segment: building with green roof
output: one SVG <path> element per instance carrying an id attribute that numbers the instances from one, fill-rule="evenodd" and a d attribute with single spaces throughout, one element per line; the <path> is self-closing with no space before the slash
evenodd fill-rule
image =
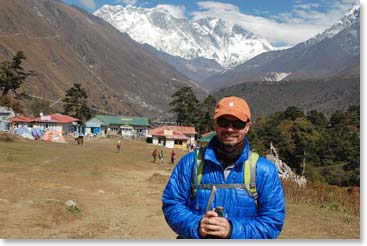
<path id="1" fill-rule="evenodd" d="M 86 127 L 86 134 L 101 135 L 111 135 L 132 136 L 146 136 L 148 132 L 149 125 L 149 119 L 146 117 L 139 117 L 121 116 L 101 115 L 97 115 L 92 118 L 85 123 Z"/>
<path id="2" fill-rule="evenodd" d="M 216 134 L 216 132 L 214 131 L 210 131 L 212 132 L 209 132 L 205 134 L 203 134 L 201 138 L 199 140 L 200 146 L 206 146 L 210 141 Z"/>

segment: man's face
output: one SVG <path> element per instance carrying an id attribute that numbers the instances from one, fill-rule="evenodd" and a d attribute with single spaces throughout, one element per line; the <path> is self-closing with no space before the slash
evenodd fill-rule
<path id="1" fill-rule="evenodd" d="M 214 121 L 214 127 L 216 131 L 217 137 L 217 139 L 225 145 L 230 148 L 235 146 L 243 141 L 250 127 L 251 123 L 249 123 L 245 124 L 244 128 L 240 129 L 237 129 L 242 125 L 237 123 L 241 123 L 239 122 L 234 123 L 233 121 L 240 121 L 239 119 L 231 115 L 225 115 L 218 118 Z"/>

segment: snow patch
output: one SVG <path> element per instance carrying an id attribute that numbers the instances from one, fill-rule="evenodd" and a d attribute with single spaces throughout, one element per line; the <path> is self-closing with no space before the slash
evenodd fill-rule
<path id="1" fill-rule="evenodd" d="M 262 79 L 265 81 L 270 81 L 277 82 L 282 80 L 289 76 L 292 73 L 279 72 L 281 73 L 275 72 L 271 73 L 269 73 Z"/>

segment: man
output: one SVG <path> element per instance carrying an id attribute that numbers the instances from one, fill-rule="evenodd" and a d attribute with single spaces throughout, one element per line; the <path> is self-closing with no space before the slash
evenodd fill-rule
<path id="1" fill-rule="evenodd" d="M 164 164 L 164 155 L 163 150 L 160 150 L 159 154 L 158 155 L 159 159 L 159 163 L 162 164 Z"/>
<path id="2" fill-rule="evenodd" d="M 239 188 L 243 186 L 246 174 L 251 172 L 244 172 L 244 162 L 250 158 L 250 146 L 246 137 L 251 125 L 251 118 L 250 109 L 246 101 L 240 98 L 231 96 L 223 98 L 217 103 L 214 114 L 214 126 L 216 134 L 209 143 L 202 156 L 203 167 L 201 171 L 196 168 L 198 156 L 195 151 L 184 156 L 175 167 L 162 195 L 163 212 L 168 225 L 178 234 L 178 238 L 191 238 L 196 239 L 201 238 L 260 239 L 277 238 L 283 226 L 285 215 L 284 192 L 275 165 L 263 157 L 258 157 L 254 176 L 256 176 L 256 191 L 258 198 L 251 196 L 247 189 Z M 219 207 L 224 207 L 221 218 L 213 208 Z M 202 187 L 211 187 L 211 189 L 200 188 L 196 183 L 200 176 Z"/>
<path id="3" fill-rule="evenodd" d="M 121 142 L 119 139 L 117 142 L 116 148 L 117 146 L 117 153 L 121 152 L 120 151 L 121 146 Z"/>
<path id="4" fill-rule="evenodd" d="M 170 158 L 171 156 L 171 164 L 174 164 L 176 158 L 176 154 L 174 150 L 172 150 L 171 154 Z"/>
<path id="5" fill-rule="evenodd" d="M 154 149 L 152 153 L 153 161 L 154 164 L 156 162 L 156 158 L 158 154 L 158 153 L 157 149 Z"/>

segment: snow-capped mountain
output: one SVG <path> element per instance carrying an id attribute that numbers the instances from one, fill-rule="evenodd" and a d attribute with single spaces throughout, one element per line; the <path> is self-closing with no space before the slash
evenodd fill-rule
<path id="1" fill-rule="evenodd" d="M 26 54 L 25 68 L 36 72 L 36 76 L 26 83 L 24 89 L 28 94 L 43 97 L 47 100 L 51 99 L 62 98 L 66 90 L 76 83 L 80 83 L 88 94 L 88 102 L 90 106 L 105 113 L 112 114 L 150 117 L 155 120 L 169 119 L 174 116 L 169 112 L 169 104 L 172 100 L 171 95 L 184 86 L 191 86 L 198 97 L 204 97 L 206 92 L 171 66 L 151 53 L 127 35 L 122 35 L 118 30 L 99 18 L 82 9 L 65 4 L 61 1 L 49 0 L 14 0 L 10 1 L 0 1 L 0 61 L 11 60 L 14 53 L 20 49 Z M 30 114 L 32 105 L 28 99 L 21 98 L 25 113 Z M 54 105 L 54 110 L 62 110 L 62 104 L 58 103 Z"/>
<path id="2" fill-rule="evenodd" d="M 312 79 L 329 78 L 335 76 L 359 76 L 360 71 L 360 6 L 358 0 L 351 10 L 342 18 L 328 29 L 312 38 L 293 47 L 288 49 L 265 52 L 232 69 L 226 71 L 220 74 L 210 77 L 200 84 L 207 89 L 213 90 L 241 83 L 253 81 L 271 81 Z"/>
<path id="3" fill-rule="evenodd" d="M 357 30 L 354 28 L 357 24 L 359 28 L 360 16 L 360 8 L 359 1 L 356 1 L 356 2 L 352 8 L 336 23 L 328 29 L 303 43 L 306 45 L 313 45 L 320 42 L 325 39 L 330 39 L 337 35 L 339 33 L 344 30 L 347 30 L 350 34 L 351 35 L 359 39 L 359 29 Z M 359 53 L 359 44 L 358 46 L 358 50 L 355 51 Z"/>
<path id="4" fill-rule="evenodd" d="M 131 6 L 113 6 L 105 5 L 93 13 L 99 17 L 110 23 L 120 31 L 125 32 L 133 39 L 138 42 L 144 44 L 148 44 L 160 51 L 186 59 L 205 58 L 214 60 L 222 66 L 227 68 L 236 66 L 261 53 L 274 49 L 269 42 L 256 36 L 252 33 L 239 26 L 230 26 L 222 20 L 218 18 L 208 18 L 192 21 L 182 18 L 175 18 L 162 8 L 154 8 L 150 9 Z"/>

